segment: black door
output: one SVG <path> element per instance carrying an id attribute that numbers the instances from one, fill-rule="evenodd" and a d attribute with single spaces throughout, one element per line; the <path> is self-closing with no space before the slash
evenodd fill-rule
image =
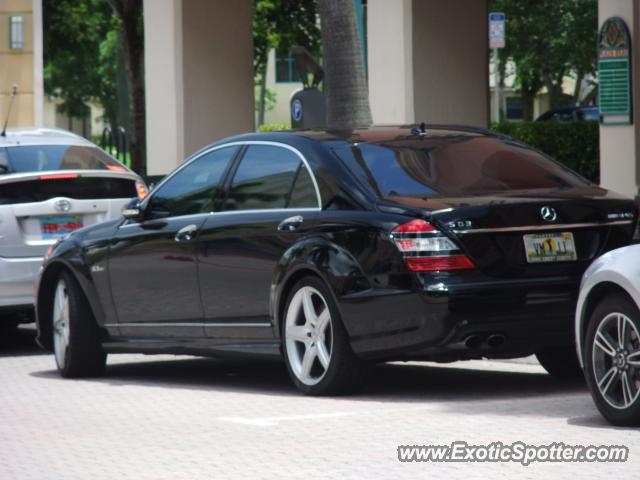
<path id="1" fill-rule="evenodd" d="M 307 165 L 296 151 L 277 145 L 253 144 L 248 146 L 236 170 L 220 210 L 205 220 L 199 245 L 199 275 L 207 336 L 221 338 L 269 338 L 273 336 L 269 316 L 269 301 L 271 284 L 277 264 L 288 249 L 311 229 L 319 210 L 319 195 Z"/>
<path id="2" fill-rule="evenodd" d="M 121 333 L 126 336 L 203 337 L 203 312 L 198 288 L 196 248 L 200 228 L 211 213 L 220 182 L 239 147 L 227 147 L 203 153 L 188 163 L 152 192 L 151 197 L 144 205 L 144 220 L 139 223 L 125 223 L 118 230 L 110 249 L 109 270 L 111 287 Z"/>

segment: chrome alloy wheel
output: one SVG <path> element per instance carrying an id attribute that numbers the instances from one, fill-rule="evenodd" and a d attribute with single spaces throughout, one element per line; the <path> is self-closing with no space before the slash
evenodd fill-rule
<path id="1" fill-rule="evenodd" d="M 65 368 L 65 360 L 67 349 L 69 344 L 70 332 L 69 322 L 70 318 L 69 311 L 69 300 L 67 286 L 64 280 L 60 280 L 57 285 L 55 292 L 53 306 L 53 342 L 55 359 L 59 369 Z"/>
<path id="2" fill-rule="evenodd" d="M 327 303 L 319 291 L 312 287 L 306 286 L 299 289 L 290 301 L 285 320 L 285 335 L 287 359 L 294 374 L 299 381 L 306 385 L 312 386 L 320 382 L 329 368 L 333 346 L 333 334 L 331 316 Z"/>
<path id="3" fill-rule="evenodd" d="M 596 331 L 592 348 L 593 367 L 594 377 L 600 394 L 607 403 L 617 409 L 625 409 L 631 406 L 637 399 L 640 392 L 640 333 L 629 317 L 621 313 L 614 312 L 609 314 L 602 319 Z"/>

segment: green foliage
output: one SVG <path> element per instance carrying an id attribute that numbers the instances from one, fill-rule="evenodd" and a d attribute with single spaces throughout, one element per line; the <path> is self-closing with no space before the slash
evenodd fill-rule
<path id="1" fill-rule="evenodd" d="M 291 129 L 291 125 L 289 124 L 263 124 L 263 125 L 258 126 L 257 131 L 262 132 L 273 132 L 289 130 Z"/>
<path id="2" fill-rule="evenodd" d="M 525 119 L 530 119 L 532 112 L 531 104 L 536 94 L 545 86 L 548 91 L 552 108 L 577 101 L 577 90 L 570 98 L 562 94 L 563 77 L 571 74 L 575 76 L 579 85 L 584 76 L 596 72 L 597 0 L 491 0 L 490 7 L 492 11 L 503 11 L 506 15 L 506 48 L 500 50 L 499 55 L 503 73 L 507 59 L 512 59 L 516 66 L 516 83 L 521 93 L 525 109 Z"/>
<path id="3" fill-rule="evenodd" d="M 277 99 L 277 93 L 272 89 L 265 87 L 264 92 L 264 105 L 265 111 L 269 111 L 274 110 Z M 259 111 L 260 93 L 261 88 L 260 85 L 255 85 L 255 92 L 254 96 L 255 110 Z"/>
<path id="4" fill-rule="evenodd" d="M 119 21 L 107 0 L 44 0 L 43 4 L 44 26 L 44 68 L 45 90 L 47 95 L 62 99 L 61 112 L 77 118 L 88 114 L 87 101 L 97 101 L 104 107 L 107 116 L 114 114 L 116 108 L 116 79 Z"/>
<path id="5" fill-rule="evenodd" d="M 318 26 L 315 0 L 254 0 L 253 30 L 254 58 L 254 73 L 258 87 L 256 95 L 256 110 L 258 114 L 258 124 L 263 123 L 265 110 L 269 110 L 269 104 L 274 102 L 276 98 L 271 98 L 266 85 L 266 72 L 269 51 L 273 49 L 287 51 L 294 46 L 303 46 L 313 55 L 318 57 L 320 53 L 320 31 Z"/>
<path id="6" fill-rule="evenodd" d="M 599 122 L 584 121 L 568 122 L 545 121 L 543 122 L 532 122 L 504 123 L 492 125 L 492 129 L 532 146 L 565 165 L 595 183 L 599 183 Z"/>
<path id="7" fill-rule="evenodd" d="M 320 52 L 320 30 L 317 22 L 316 5 L 315 0 L 254 0 L 253 32 L 254 42 L 254 67 L 256 74 L 260 74 L 267 61 L 268 54 L 271 49 L 287 50 L 293 46 L 301 46 L 307 48 L 312 55 L 318 56 Z"/>

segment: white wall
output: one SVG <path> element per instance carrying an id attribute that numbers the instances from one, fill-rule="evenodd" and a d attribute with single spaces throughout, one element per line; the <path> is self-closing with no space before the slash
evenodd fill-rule
<path id="1" fill-rule="evenodd" d="M 144 0 L 145 18 L 145 64 L 148 174 L 167 174 L 192 153 L 212 142 L 226 136 L 253 130 L 254 118 L 251 18 L 253 9 L 250 0 L 235 0 L 231 9 L 225 0 Z"/>
<path id="2" fill-rule="evenodd" d="M 265 123 L 290 124 L 290 101 L 292 94 L 298 90 L 302 89 L 302 82 L 296 82 L 291 83 L 287 82 L 276 82 L 275 50 L 269 51 L 268 60 L 266 86 L 276 93 L 276 101 L 273 110 L 265 112 Z M 258 94 L 258 89 L 255 93 Z"/>
<path id="3" fill-rule="evenodd" d="M 370 102 L 374 124 L 396 124 L 411 123 L 415 122 L 414 104 L 413 47 L 412 0 L 369 0 L 367 16 L 368 43 L 367 47 L 368 59 Z"/>
<path id="4" fill-rule="evenodd" d="M 489 121 L 488 80 L 487 0 L 458 0 L 447 2 L 436 0 L 370 0 L 368 4 L 368 54 L 370 99 L 374 123 L 400 123 L 415 122 L 468 124 L 487 126 Z"/>
<path id="5" fill-rule="evenodd" d="M 160 175 L 168 173 L 184 158 L 184 128 L 182 92 L 182 0 L 144 0 L 145 29 L 145 66 L 147 150 L 147 172 L 151 175 Z"/>

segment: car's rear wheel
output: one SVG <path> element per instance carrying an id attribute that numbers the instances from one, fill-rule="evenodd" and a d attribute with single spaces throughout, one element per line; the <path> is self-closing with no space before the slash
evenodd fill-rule
<path id="1" fill-rule="evenodd" d="M 585 375 L 592 395 L 597 407 L 605 418 L 614 424 L 640 426 L 640 312 L 634 302 L 625 294 L 617 293 L 605 297 L 595 308 L 589 319 L 584 346 Z"/>
<path id="2" fill-rule="evenodd" d="M 52 313 L 53 347 L 57 368 L 63 377 L 71 378 L 99 376 L 104 373 L 106 361 L 106 355 L 101 348 L 98 328 L 88 303 L 75 278 L 67 272 L 63 272 L 59 278 L 54 292 Z"/>
<path id="3" fill-rule="evenodd" d="M 539 362 L 548 373 L 555 378 L 560 379 L 574 379 L 581 378 L 583 374 L 578 360 L 576 351 L 574 345 L 569 345 L 564 347 L 554 347 L 546 348 L 536 352 L 536 357 Z"/>
<path id="4" fill-rule="evenodd" d="M 324 395 L 349 393 L 361 386 L 366 369 L 366 365 L 354 355 L 349 345 L 348 337 L 341 320 L 338 309 L 331 294 L 322 281 L 315 277 L 304 277 L 294 286 L 288 299 L 282 324 L 283 347 L 286 364 L 290 375 L 298 389 L 308 395 Z"/>

